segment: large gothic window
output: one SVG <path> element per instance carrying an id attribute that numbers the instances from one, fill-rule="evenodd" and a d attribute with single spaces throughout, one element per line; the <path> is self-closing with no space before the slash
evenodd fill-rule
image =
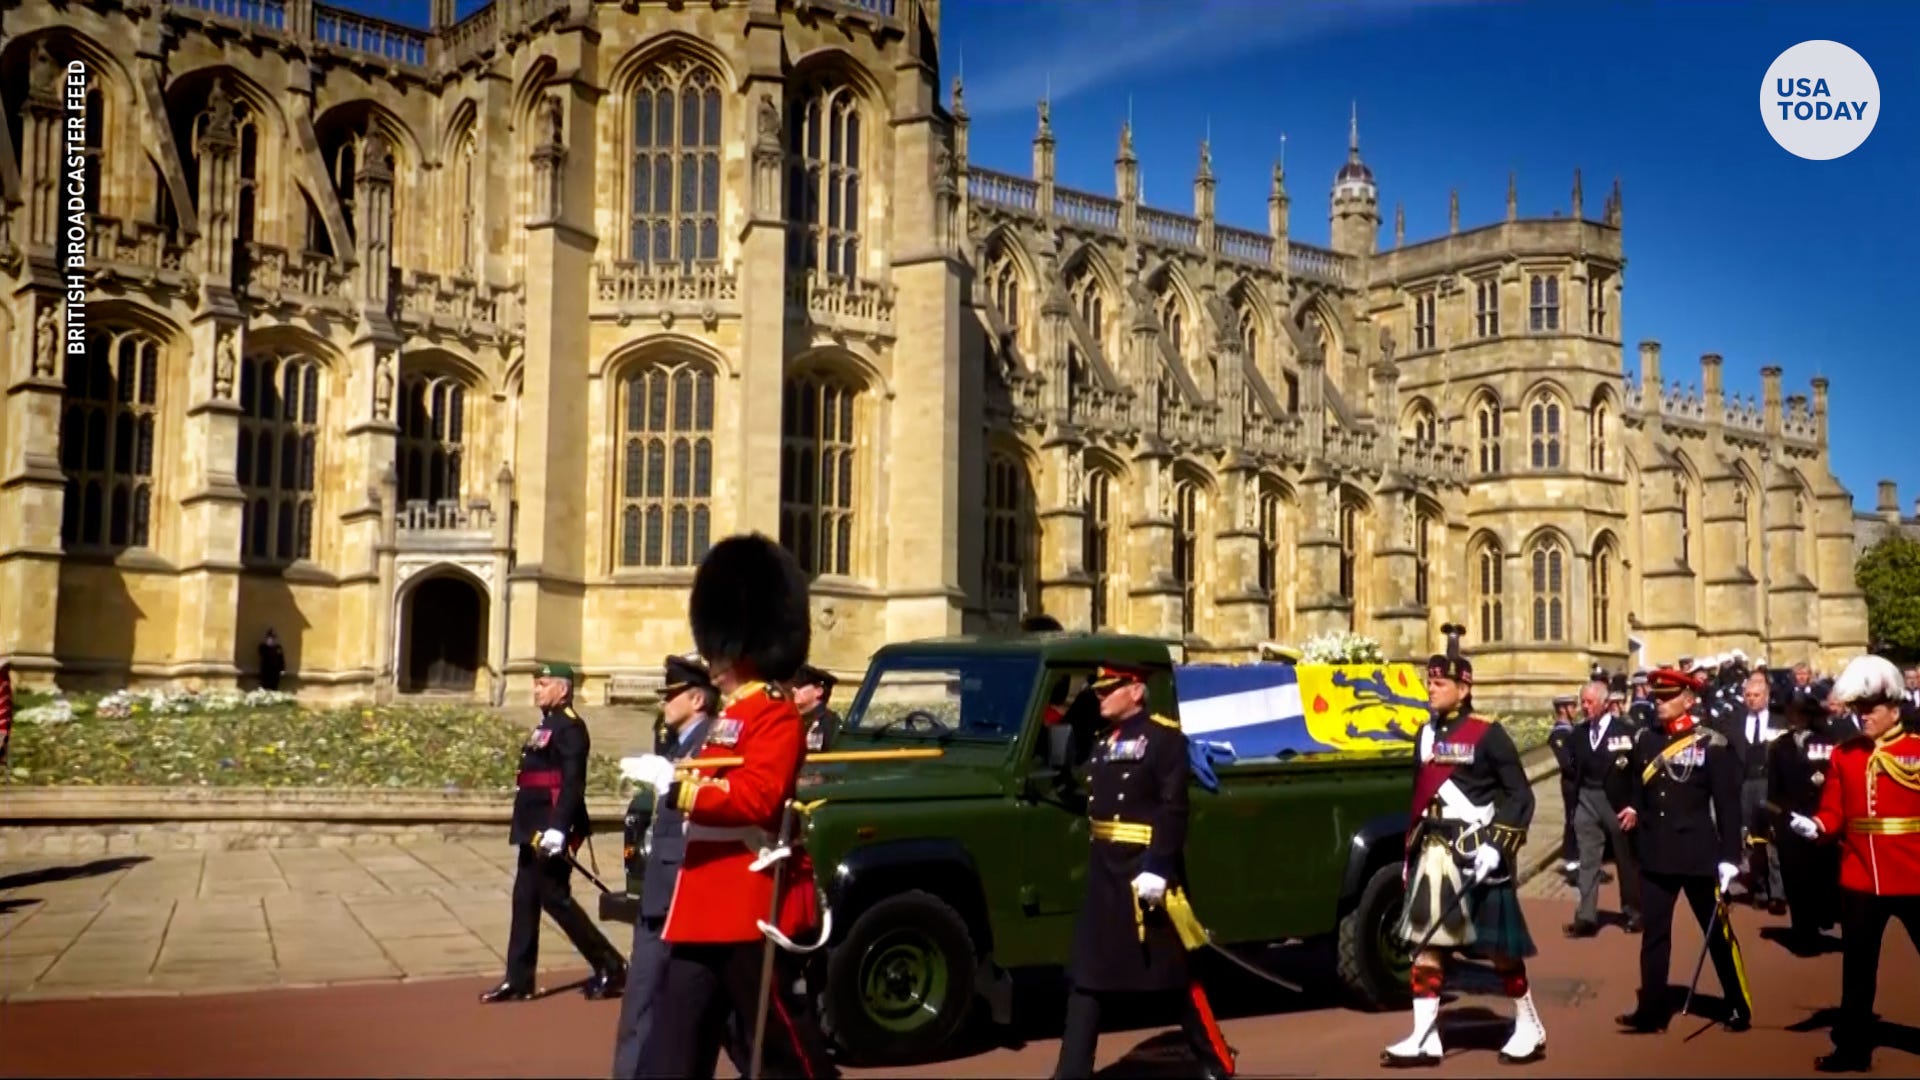
<path id="1" fill-rule="evenodd" d="M 862 170 L 864 129 L 860 103 L 852 88 L 843 82 L 814 82 L 789 107 L 788 152 L 789 156 L 788 217 L 790 224 L 788 259 L 791 268 L 819 273 L 830 278 L 859 277 L 862 253 L 860 239 L 865 189 Z"/>
<path id="2" fill-rule="evenodd" d="M 1112 539 L 1117 525 L 1112 512 L 1112 500 L 1115 484 L 1111 474 L 1103 470 L 1089 470 L 1086 476 L 1083 565 L 1092 582 L 1091 611 L 1091 627 L 1096 630 L 1107 628 L 1111 623 L 1114 610 L 1112 595 L 1115 584 L 1112 562 L 1113 552 Z"/>
<path id="3" fill-rule="evenodd" d="M 1260 536 L 1258 587 L 1268 603 L 1270 640 L 1283 641 L 1291 630 L 1291 608 L 1286 590 L 1290 575 L 1287 561 L 1292 549 L 1286 534 L 1286 506 L 1280 494 L 1273 490 L 1264 490 L 1259 494 L 1258 517 Z"/>
<path id="4" fill-rule="evenodd" d="M 1418 402 L 1408 411 L 1407 424 L 1407 435 L 1417 443 L 1424 445 L 1432 445 L 1438 441 L 1438 429 L 1437 418 L 1432 408 L 1424 402 Z"/>
<path id="5" fill-rule="evenodd" d="M 460 137 L 455 149 L 452 193 L 456 203 L 452 210 L 456 232 L 453 248 L 455 267 L 460 276 L 474 278 L 479 259 L 480 233 L 478 222 L 481 197 L 480 174 L 476 136 L 469 127 Z"/>
<path id="6" fill-rule="evenodd" d="M 635 82 L 631 115 L 632 154 L 629 181 L 629 257 L 635 262 L 686 267 L 719 259 L 719 224 L 721 179 L 722 101 L 719 82 L 708 65 L 677 55 L 652 64 Z"/>
<path id="7" fill-rule="evenodd" d="M 1594 643 L 1604 645 L 1613 641 L 1613 601 L 1617 559 L 1612 545 L 1603 539 L 1594 546 L 1589 572 L 1589 594 L 1591 609 L 1591 635 Z"/>
<path id="8" fill-rule="evenodd" d="M 251 356 L 241 365 L 241 410 L 236 475 L 247 498 L 242 540 L 244 558 L 251 562 L 282 563 L 313 558 L 319 439 L 325 381 L 319 361 L 292 351 Z"/>
<path id="9" fill-rule="evenodd" d="M 1535 332 L 1560 330 L 1560 278 L 1557 274 L 1532 275 L 1529 282 L 1530 304 L 1530 329 Z"/>
<path id="10" fill-rule="evenodd" d="M 1528 408 L 1530 463 L 1534 470 L 1555 470 L 1561 468 L 1563 443 L 1562 434 L 1563 410 L 1558 400 L 1549 394 L 1541 393 L 1534 397 Z"/>
<path id="11" fill-rule="evenodd" d="M 1482 643 L 1496 643 L 1504 640 L 1505 601 L 1503 555 L 1498 542 L 1489 537 L 1481 539 L 1470 558 L 1469 571 L 1473 611 L 1477 622 L 1478 638 Z"/>
<path id="12" fill-rule="evenodd" d="M 1167 341 L 1176 355 L 1184 355 L 1186 324 L 1184 302 L 1175 286 L 1169 277 L 1163 277 L 1155 301 L 1155 313 Z"/>
<path id="13" fill-rule="evenodd" d="M 1073 307 L 1095 342 L 1105 345 L 1107 326 L 1104 293 L 1097 274 L 1087 262 L 1081 261 L 1067 277 L 1068 293 Z"/>
<path id="14" fill-rule="evenodd" d="M 1341 496 L 1337 515 L 1337 537 L 1339 554 L 1338 575 L 1339 595 L 1351 605 L 1357 605 L 1359 588 L 1361 546 L 1359 508 L 1349 497 Z"/>
<path id="15" fill-rule="evenodd" d="M 1434 520 L 1430 514 L 1416 513 L 1414 535 L 1415 570 L 1414 587 L 1415 603 L 1422 607 L 1430 606 L 1431 560 L 1434 525 Z"/>
<path id="16" fill-rule="evenodd" d="M 1182 481 L 1175 486 L 1175 504 L 1174 573 L 1182 592 L 1182 629 L 1189 636 L 1197 632 L 1199 601 L 1199 575 L 1198 554 L 1201 531 L 1201 495 L 1198 485 L 1190 481 Z"/>
<path id="17" fill-rule="evenodd" d="M 1609 459 L 1609 444 L 1610 408 L 1604 400 L 1596 400 L 1591 410 L 1589 422 L 1589 470 L 1599 475 L 1607 472 Z"/>
<path id="18" fill-rule="evenodd" d="M 62 542 L 68 549 L 150 547 L 156 437 L 159 420 L 160 346 L 154 339 L 132 330 L 95 328 L 88 336 L 86 354 L 67 356 L 59 457 L 66 482 L 62 526 Z"/>
<path id="19" fill-rule="evenodd" d="M 1027 469 L 1019 458 L 1009 453 L 995 453 L 989 457 L 987 483 L 987 589 L 990 606 L 994 609 L 1022 613 L 1032 566 L 1030 555 L 1031 536 L 1028 519 L 1030 492 Z"/>
<path id="20" fill-rule="evenodd" d="M 621 386 L 618 533 L 618 563 L 621 568 L 691 567 L 697 565 L 710 546 L 715 382 L 712 371 L 701 364 L 649 364 L 626 375 Z"/>
<path id="21" fill-rule="evenodd" d="M 1562 642 L 1566 640 L 1566 552 L 1557 540 L 1546 537 L 1535 544 L 1529 557 L 1532 591 L 1531 638 L 1534 642 Z"/>
<path id="22" fill-rule="evenodd" d="M 462 493 L 462 468 L 466 455 L 466 389 L 449 377 L 410 373 L 402 379 L 402 410 L 399 452 L 401 505 L 421 501 L 434 505 L 444 500 L 459 501 Z"/>
<path id="23" fill-rule="evenodd" d="M 176 115 L 177 145 L 180 149 L 187 189 L 193 199 L 200 199 L 201 141 L 206 138 L 216 113 L 231 112 L 231 136 L 238 144 L 234 159 L 235 195 L 231 258 L 233 275 L 238 282 L 248 277 L 259 212 L 262 178 L 260 126 L 253 107 L 246 99 L 234 99 L 225 83 L 217 82 L 210 89 L 200 112 Z"/>
<path id="24" fill-rule="evenodd" d="M 1478 472 L 1483 475 L 1497 474 L 1502 470 L 1501 431 L 1501 412 L 1499 402 L 1488 395 L 1484 395 L 1476 401 L 1472 411 L 1472 420 Z"/>
<path id="25" fill-rule="evenodd" d="M 1017 332 L 1021 324 L 1021 294 L 1019 269 L 1005 241 L 996 245 L 990 257 L 986 260 L 984 278 L 989 302 L 1009 330 Z"/>
<path id="26" fill-rule="evenodd" d="M 854 526 L 857 503 L 857 447 L 859 392 L 850 382 L 822 372 L 790 378 L 785 386 L 783 407 L 781 539 L 808 573 L 846 576 L 855 572 Z"/>

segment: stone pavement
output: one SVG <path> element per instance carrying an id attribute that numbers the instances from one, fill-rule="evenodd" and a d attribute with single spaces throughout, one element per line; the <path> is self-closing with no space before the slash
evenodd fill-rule
<path id="1" fill-rule="evenodd" d="M 413 843 L 376 842 L 335 849 L 275 849 L 78 860 L 10 860 L 0 864 L 0 1002 L 122 994 L 203 992 L 502 972 L 515 851 L 504 842 L 420 840 Z M 585 965 L 550 920 L 542 920 L 541 969 L 579 970 Z M 598 844 L 602 880 L 618 877 L 618 838 L 602 836 Z M 575 874 L 574 896 L 597 915 L 597 889 Z M 624 955 L 632 931 L 620 923 L 601 926 Z"/>

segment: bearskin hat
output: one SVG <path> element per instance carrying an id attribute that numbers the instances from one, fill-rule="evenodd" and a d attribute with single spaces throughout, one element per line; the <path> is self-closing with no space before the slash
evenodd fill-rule
<path id="1" fill-rule="evenodd" d="M 692 586 L 689 611 L 692 634 L 699 653 L 712 665 L 727 664 L 750 669 L 752 677 L 777 681 L 790 680 L 809 657 L 811 630 L 808 579 L 791 553 L 760 533 L 727 537 L 713 546 L 701 561 Z"/>

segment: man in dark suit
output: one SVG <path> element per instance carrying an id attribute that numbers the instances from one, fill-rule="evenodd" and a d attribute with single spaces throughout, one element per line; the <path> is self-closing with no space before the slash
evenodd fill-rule
<path id="1" fill-rule="evenodd" d="M 685 856 L 685 815 L 672 803 L 660 802 L 656 808 L 646 848 L 639 912 L 635 920 L 627 982 L 618 1025 L 612 1075 L 615 1080 L 629 1080 L 639 1075 L 639 1054 L 653 1019 L 654 999 L 661 986 L 669 952 L 660 935 L 674 891 L 675 880 Z M 662 695 L 659 755 L 676 761 L 698 752 L 706 740 L 720 701 L 706 666 L 696 659 L 671 656 L 665 660 L 665 682 Z M 726 1045 L 735 1068 L 744 1075 L 748 1064 L 739 1039 L 729 1038 Z M 715 1063 L 709 1062 L 703 1075 L 711 1075 Z"/>
<path id="2" fill-rule="evenodd" d="M 1573 772 L 1570 740 L 1574 725 L 1578 722 L 1575 696 L 1565 695 L 1553 699 L 1555 713 L 1553 726 L 1548 737 L 1548 744 L 1559 768 L 1560 786 L 1563 801 L 1564 821 L 1561 857 L 1565 874 L 1570 877 L 1576 875 L 1580 869 L 1579 851 L 1575 826 L 1578 793 Z"/>
<path id="3" fill-rule="evenodd" d="M 590 1000 L 618 995 L 625 976 L 625 962 L 570 892 L 571 852 L 591 834 L 584 792 L 591 741 L 585 723 L 573 707 L 574 670 L 567 664 L 541 663 L 534 678 L 534 700 L 542 712 L 541 723 L 531 731 L 523 747 L 509 839 L 518 850 L 505 980 L 481 996 L 483 1003 L 523 1000 L 533 997 L 542 911 L 551 916 L 594 970 L 584 989 Z"/>
<path id="4" fill-rule="evenodd" d="M 1586 718 L 1574 727 L 1568 741 L 1569 775 L 1577 793 L 1570 802 L 1569 816 L 1576 820 L 1579 845 L 1578 902 L 1574 921 L 1565 931 L 1569 937 L 1591 937 L 1598 933 L 1597 904 L 1601 864 L 1610 841 L 1618 869 L 1622 911 L 1628 933 L 1640 932 L 1640 874 L 1633 847 L 1621 826 L 1619 815 L 1629 804 L 1633 794 L 1629 767 L 1637 730 L 1614 712 L 1607 685 L 1597 680 L 1584 686 L 1579 699 Z"/>
<path id="5" fill-rule="evenodd" d="M 1740 760 L 1742 777 L 1741 811 L 1745 834 L 1745 876 L 1752 905 L 1779 915 L 1788 913 L 1777 855 L 1772 844 L 1771 815 L 1766 808 L 1768 793 L 1768 755 L 1771 744 L 1788 729 L 1783 716 L 1772 709 L 1771 686 L 1763 675 L 1755 674 L 1746 679 L 1741 690 L 1741 706 L 1724 713 L 1717 725 L 1732 744 Z"/>

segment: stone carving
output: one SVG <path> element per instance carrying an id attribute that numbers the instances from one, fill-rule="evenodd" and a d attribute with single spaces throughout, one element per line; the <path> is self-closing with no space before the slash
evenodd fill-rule
<path id="1" fill-rule="evenodd" d="M 392 145 L 384 135 L 376 131 L 370 131 L 364 139 L 362 146 L 363 167 L 360 174 L 361 180 L 374 181 L 392 180 Z"/>
<path id="2" fill-rule="evenodd" d="M 1259 492 L 1257 483 L 1249 481 L 1242 485 L 1241 508 L 1241 527 L 1247 531 L 1256 531 L 1259 527 Z"/>
<path id="3" fill-rule="evenodd" d="M 564 115 L 562 103 L 558 95 L 547 95 L 542 102 L 542 120 L 541 129 L 544 135 L 546 146 L 557 148 L 564 145 Z"/>
<path id="4" fill-rule="evenodd" d="M 224 400 L 230 399 L 232 395 L 236 365 L 236 351 L 233 333 L 221 334 L 216 350 L 216 364 L 214 376 L 214 393 L 216 398 Z"/>
<path id="5" fill-rule="evenodd" d="M 394 386 L 391 353 L 382 352 L 379 356 L 376 371 L 374 413 L 376 419 L 389 418 Z"/>
<path id="6" fill-rule="evenodd" d="M 1396 343 L 1390 327 L 1383 325 L 1380 330 L 1379 339 L 1380 360 L 1384 364 L 1391 364 L 1395 358 Z"/>
<path id="7" fill-rule="evenodd" d="M 46 44 L 47 39 L 43 38 L 36 43 L 30 59 L 29 87 L 35 97 L 58 99 L 57 66 Z"/>
<path id="8" fill-rule="evenodd" d="M 223 78 L 215 81 L 208 95 L 206 137 L 229 142 L 235 138 L 237 125 L 233 100 L 226 90 Z"/>
<path id="9" fill-rule="evenodd" d="M 820 603 L 814 610 L 813 615 L 815 628 L 823 632 L 831 632 L 838 623 L 838 613 L 835 605 L 831 600 Z"/>
<path id="10" fill-rule="evenodd" d="M 449 559 L 431 556 L 402 556 L 395 563 L 395 575 L 396 585 L 400 585 L 424 572 L 451 568 L 463 571 L 478 581 L 490 592 L 494 587 L 494 560 L 490 557 L 476 557 Z"/>
<path id="11" fill-rule="evenodd" d="M 757 121 L 758 142 L 763 147 L 778 147 L 780 142 L 780 115 L 778 107 L 770 96 L 761 97 L 758 108 Z"/>
<path id="12" fill-rule="evenodd" d="M 1068 451 L 1063 478 L 1064 482 L 1063 503 L 1070 507 L 1078 507 L 1083 502 L 1085 482 L 1083 455 L 1078 450 Z"/>
<path id="13" fill-rule="evenodd" d="M 36 320 L 33 370 L 35 377 L 50 378 L 54 376 L 58 363 L 60 334 L 59 319 L 54 308 L 50 306 L 43 310 Z"/>
<path id="14" fill-rule="evenodd" d="M 1162 519 L 1171 520 L 1175 518 L 1176 509 L 1175 504 L 1176 487 L 1170 472 L 1162 470 L 1157 484 L 1159 499 L 1159 515 Z"/>
<path id="15" fill-rule="evenodd" d="M 1041 98 L 1038 103 L 1039 127 L 1043 133 L 1050 133 L 1050 104 L 1046 98 Z"/>

